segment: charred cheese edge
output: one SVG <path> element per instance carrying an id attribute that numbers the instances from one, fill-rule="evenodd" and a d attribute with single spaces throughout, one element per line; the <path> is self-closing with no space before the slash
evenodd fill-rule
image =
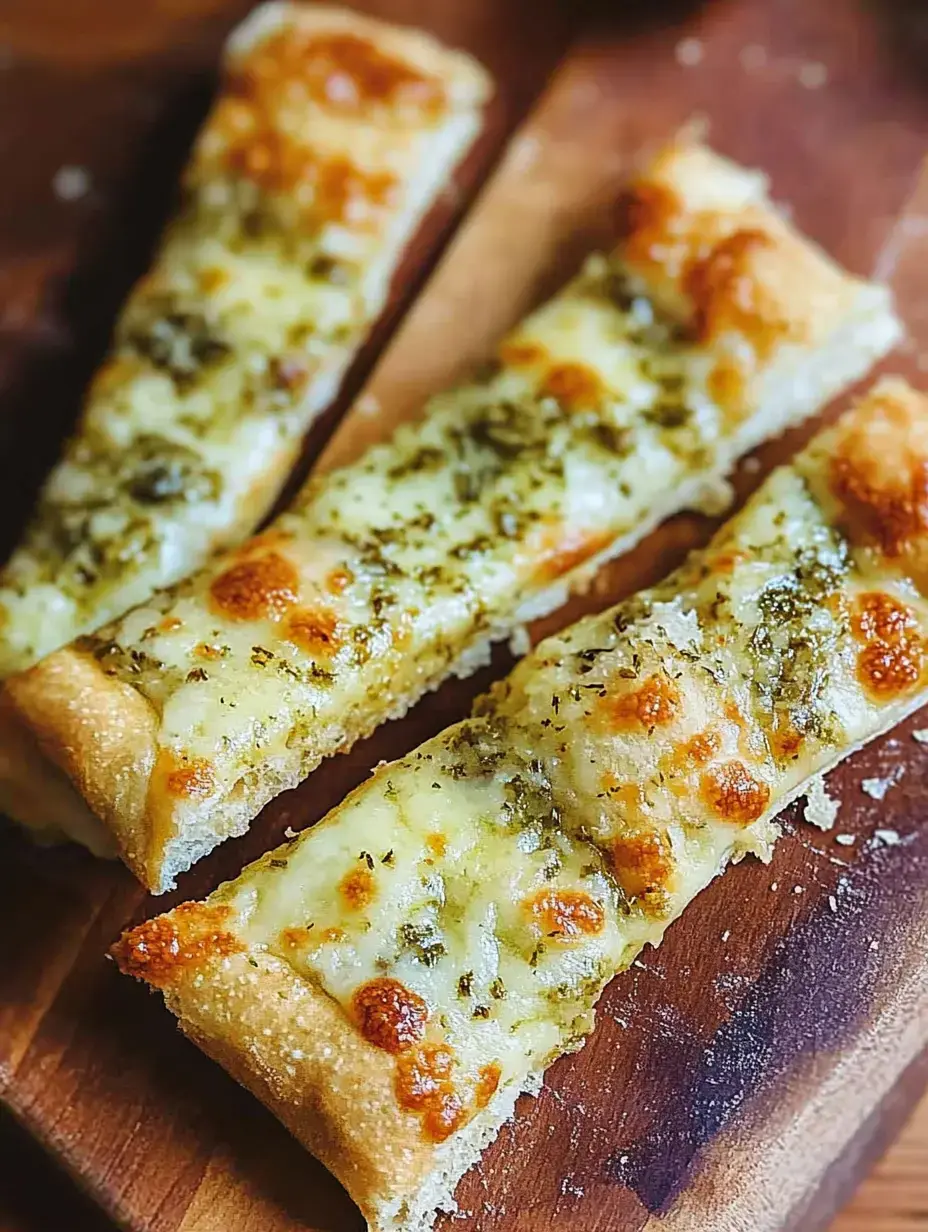
<path id="1" fill-rule="evenodd" d="M 230 37 L 220 94 L 197 140 L 183 183 L 181 206 L 148 273 L 135 288 L 118 322 L 110 354 L 93 381 L 76 434 L 49 478 L 25 538 L 0 576 L 0 677 L 9 674 L 121 613 L 202 565 L 212 551 L 250 533 L 277 495 L 310 422 L 333 398 L 342 375 L 382 308 L 392 274 L 407 239 L 477 132 L 489 81 L 478 64 L 426 37 L 338 9 L 274 2 L 259 9 Z"/>
<path id="2" fill-rule="evenodd" d="M 773 817 L 806 783 L 925 700 L 928 688 L 928 400 L 899 382 L 885 382 L 788 467 L 778 470 L 708 546 L 663 583 L 542 643 L 464 720 L 396 763 L 382 766 L 320 824 L 267 855 L 201 903 L 187 903 L 124 934 L 114 951 L 123 970 L 160 988 L 186 1031 L 257 1094 L 342 1179 L 375 1230 L 423 1230 L 523 1091 L 560 1055 L 583 1044 L 601 991 L 730 861 L 750 852 L 766 859 L 778 832 Z"/>
<path id="3" fill-rule="evenodd" d="M 812 411 L 891 343 L 898 331 L 885 290 L 853 279 L 789 229 L 763 195 L 763 181 L 698 146 L 678 145 L 663 155 L 632 193 L 629 234 L 614 255 L 592 257 L 578 277 L 502 342 L 495 365 L 479 379 L 432 399 L 425 416 L 347 467 L 313 481 L 270 529 L 193 577 L 8 683 L 15 710 L 114 835 L 126 862 L 155 891 L 226 836 L 242 832 L 267 801 L 455 672 L 464 673 L 483 661 L 490 642 L 558 604 L 602 560 L 627 548 L 662 518 L 710 492 L 740 452 Z M 794 272 L 792 286 L 782 284 L 768 265 L 771 251 Z M 24 820 L 44 820 L 39 802 Z"/>

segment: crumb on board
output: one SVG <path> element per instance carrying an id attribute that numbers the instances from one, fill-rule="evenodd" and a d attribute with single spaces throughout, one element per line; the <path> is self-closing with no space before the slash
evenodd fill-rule
<path id="1" fill-rule="evenodd" d="M 379 399 L 373 394 L 368 393 L 362 395 L 355 401 L 354 408 L 361 416 L 373 418 L 378 415 L 382 409 Z"/>
<path id="2" fill-rule="evenodd" d="M 776 880 L 770 884 L 770 891 L 775 892 L 779 889 L 779 884 Z"/>
<path id="3" fill-rule="evenodd" d="M 811 90 L 822 88 L 828 82 L 828 70 L 826 65 L 817 61 L 803 62 L 799 67 L 797 76 L 800 83 L 804 88 Z"/>
<path id="4" fill-rule="evenodd" d="M 874 842 L 879 845 L 892 846 L 898 845 L 902 840 L 899 834 L 895 829 L 884 828 L 880 828 L 875 830 L 872 837 Z"/>
<path id="5" fill-rule="evenodd" d="M 900 773 L 894 773 L 886 776 L 865 778 L 861 783 L 861 790 L 873 799 L 879 801 L 883 800 L 890 789 L 899 779 Z"/>
<path id="6" fill-rule="evenodd" d="M 68 202 L 79 200 L 87 195 L 91 188 L 91 179 L 89 171 L 85 167 L 74 165 L 63 165 L 55 173 L 52 180 L 52 187 L 54 194 L 59 200 Z"/>
<path id="7" fill-rule="evenodd" d="M 526 625 L 518 625 L 512 630 L 509 641 L 509 650 L 514 657 L 520 658 L 527 654 L 531 649 L 531 639 Z"/>
<path id="8" fill-rule="evenodd" d="M 704 44 L 699 38 L 689 37 L 680 40 L 675 46 L 675 58 L 682 67 L 694 67 L 702 62 L 705 52 Z"/>
<path id="9" fill-rule="evenodd" d="M 835 835 L 835 842 L 843 846 L 852 846 L 856 841 L 856 836 L 851 833 L 841 833 Z"/>
<path id="10" fill-rule="evenodd" d="M 833 894 L 828 895 L 828 905 L 830 910 L 833 914 L 837 914 L 838 910 L 838 904 L 836 896 Z"/>
<path id="11" fill-rule="evenodd" d="M 804 892 L 804 888 L 801 884 L 796 884 L 793 888 L 793 893 L 796 895 L 800 895 Z"/>
<path id="12" fill-rule="evenodd" d="M 829 795 L 823 775 L 816 775 L 808 784 L 806 790 L 806 802 L 804 814 L 806 820 L 824 831 L 832 830 L 839 811 L 839 802 Z"/>
<path id="13" fill-rule="evenodd" d="M 726 929 L 721 935 L 721 940 L 724 944 L 728 941 L 731 935 L 731 929 Z"/>

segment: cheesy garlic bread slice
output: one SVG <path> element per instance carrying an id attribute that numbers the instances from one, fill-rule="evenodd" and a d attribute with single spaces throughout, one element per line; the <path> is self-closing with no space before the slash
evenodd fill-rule
<path id="1" fill-rule="evenodd" d="M 76 434 L 49 478 L 25 538 L 0 576 L 0 678 L 115 617 L 201 565 L 212 551 L 251 532 L 278 494 L 309 424 L 333 397 L 344 372 L 384 305 L 390 280 L 406 241 L 478 131 L 489 79 L 474 61 L 421 35 L 342 10 L 307 4 L 269 3 L 256 10 L 228 41 L 221 92 L 197 140 L 183 183 L 183 201 L 149 272 L 134 289 L 118 321 L 111 352 L 92 384 Z"/>
<path id="2" fill-rule="evenodd" d="M 432 400 L 425 417 L 347 467 L 310 482 L 292 507 L 265 532 L 180 585 L 7 682 L 5 806 L 25 821 L 79 826 L 96 814 L 138 876 L 156 892 L 226 836 L 242 832 L 266 802 L 446 678 L 483 662 L 490 642 L 558 604 L 599 562 L 628 548 L 660 519 L 711 494 L 738 454 L 808 414 L 888 347 L 898 334 L 885 290 L 852 279 L 789 228 L 763 196 L 763 181 L 698 146 L 677 145 L 664 154 L 633 192 L 629 233 L 614 255 L 592 257 L 580 275 L 504 340 L 491 373 Z M 65 792 L 70 778 L 89 806 L 49 807 L 48 791 Z M 38 754 L 52 761 L 55 771 L 33 769 Z"/>
<path id="3" fill-rule="evenodd" d="M 774 817 L 810 780 L 926 700 L 928 688 L 928 400 L 897 381 L 886 381 L 788 467 L 778 470 L 708 546 L 663 583 L 540 644 L 465 720 L 374 775 L 317 825 L 258 861 L 201 903 L 189 902 L 126 933 L 114 950 L 122 969 L 160 989 L 186 1033 L 261 1099 L 343 1182 L 375 1230 L 418 1232 L 451 1200 L 456 1183 L 511 1112 L 518 1092 L 536 1087 L 547 1064 L 585 1040 L 603 984 L 635 958 L 730 861 L 751 852 L 765 859 L 778 833 Z"/>

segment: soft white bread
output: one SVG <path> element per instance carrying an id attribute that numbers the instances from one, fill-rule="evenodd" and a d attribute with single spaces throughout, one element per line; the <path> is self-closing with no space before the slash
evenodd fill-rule
<path id="1" fill-rule="evenodd" d="M 216 548 L 238 541 L 264 517 L 285 481 L 310 421 L 329 403 L 382 307 L 404 246 L 477 133 L 490 81 L 475 61 L 418 32 L 395 27 L 346 10 L 301 3 L 270 3 L 256 9 L 228 40 L 219 95 L 198 137 L 184 177 L 182 209 L 169 227 L 148 273 L 134 289 L 116 327 L 111 352 L 92 383 L 76 433 L 47 481 L 23 541 L 0 575 L 0 678 L 113 618 L 202 565 Z"/>
<path id="2" fill-rule="evenodd" d="M 699 146 L 676 144 L 632 188 L 628 231 L 613 255 L 590 258 L 579 276 L 502 341 L 495 373 L 434 398 L 422 419 L 344 469 L 309 482 L 293 507 L 266 532 L 135 611 L 8 682 L 11 706 L 111 831 L 131 868 L 156 892 L 223 838 L 242 832 L 267 801 L 448 677 L 484 662 L 489 643 L 557 605 L 605 559 L 631 547 L 663 517 L 703 501 L 742 452 L 800 420 L 864 371 L 899 335 L 886 290 L 854 279 L 790 228 L 764 195 L 764 181 Z M 128 707 L 125 723 L 117 718 L 120 697 Z"/>
<path id="3" fill-rule="evenodd" d="M 515 1103 L 556 1056 L 582 1045 L 604 984 L 668 926 L 726 865 L 750 852 L 766 858 L 778 833 L 774 817 L 815 778 L 928 699 L 928 488 L 928 400 L 899 381 L 884 381 L 789 466 L 777 470 L 707 546 L 664 582 L 541 643 L 465 720 L 374 775 L 315 827 L 259 860 L 203 903 L 187 903 L 128 932 L 113 951 L 123 970 L 160 989 L 184 1030 L 251 1090 L 341 1179 L 377 1232 L 422 1232 Z"/>

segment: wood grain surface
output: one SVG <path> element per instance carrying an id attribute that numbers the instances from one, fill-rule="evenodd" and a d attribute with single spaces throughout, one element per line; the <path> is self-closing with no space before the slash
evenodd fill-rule
<path id="1" fill-rule="evenodd" d="M 701 896 L 660 947 L 609 987 L 591 1044 L 553 1068 L 546 1085 L 460 1187 L 463 1218 L 441 1224 L 490 1232 L 787 1229 L 822 1228 L 924 1083 L 928 1032 L 924 939 L 928 915 L 928 747 L 911 739 L 925 713 L 845 765 L 831 777 L 849 847 L 808 828 L 792 810 L 772 867 L 746 861 Z M 461 178 L 461 199 L 436 212 L 409 256 L 381 332 L 353 375 L 355 389 L 516 119 L 560 55 L 559 65 L 320 461 L 325 466 L 349 455 L 486 353 L 494 338 L 610 234 L 615 197 L 634 162 L 681 124 L 702 116 L 718 149 L 771 171 L 775 195 L 849 268 L 891 279 L 913 336 L 894 364 L 918 380 L 928 351 L 928 175 L 921 170 L 928 137 L 928 94 L 917 53 L 916 7 L 846 0 L 721 0 L 701 6 L 536 4 L 385 0 L 365 7 L 423 24 L 482 55 L 504 85 L 485 140 Z M 101 954 L 122 927 L 179 898 L 204 893 L 283 834 L 317 820 L 382 757 L 396 756 L 465 711 L 473 694 L 509 663 L 502 651 L 481 677 L 445 688 L 268 808 L 249 835 L 224 847 L 185 878 L 177 895 L 152 903 L 125 872 L 70 849 L 38 853 L 10 829 L 0 833 L 0 855 L 10 888 L 0 909 L 0 1080 L 6 1104 L 123 1225 L 141 1232 L 229 1232 L 358 1229 L 360 1220 L 340 1189 L 259 1106 L 179 1037 L 157 1001 L 118 976 Z M 201 114 L 220 37 L 246 5 L 220 0 L 80 7 L 63 0 L 9 0 L 0 10 L 0 37 L 13 51 L 0 76 L 0 110 L 12 114 L 10 214 L 0 225 L 2 455 L 3 531 L 10 536 L 99 351 L 116 302 L 143 260 L 169 196 L 163 188 Z M 711 531 L 706 518 L 675 518 L 545 627 L 655 580 Z M 57 165 L 88 165 L 99 197 L 66 206 L 48 192 Z M 802 439 L 795 432 L 736 476 L 742 493 Z M 893 779 L 883 802 L 863 794 L 860 783 L 871 776 Z M 319 454 L 333 415 L 312 436 L 307 457 Z"/>
<path id="2" fill-rule="evenodd" d="M 116 1226 L 42 1148 L 0 1110 L 0 1232 L 117 1232 Z M 879 1161 L 835 1220 L 827 1232 L 928 1232 L 928 1098 L 924 1098 L 885 1156 Z"/>

